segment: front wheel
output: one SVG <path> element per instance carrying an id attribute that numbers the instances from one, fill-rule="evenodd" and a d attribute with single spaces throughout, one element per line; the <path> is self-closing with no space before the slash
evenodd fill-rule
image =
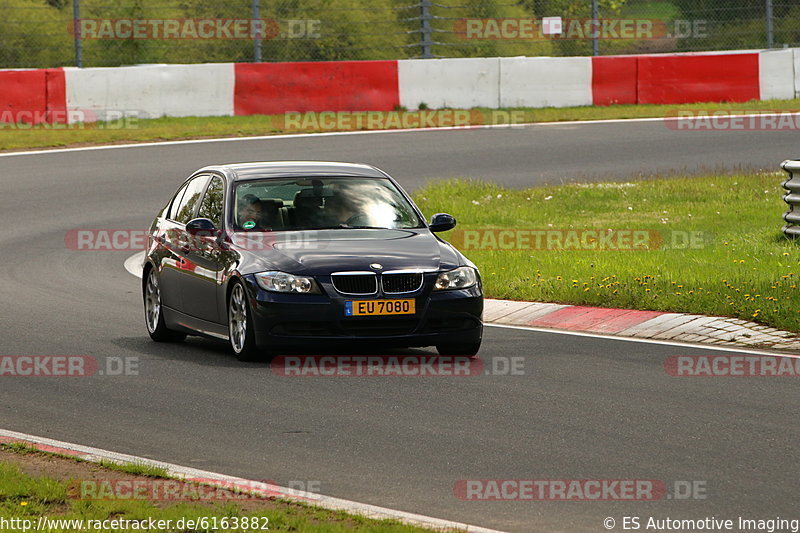
<path id="1" fill-rule="evenodd" d="M 437 345 L 436 347 L 438 354 L 444 356 L 460 356 L 475 357 L 480 349 L 481 345 L 481 341 L 469 344 L 451 344 Z"/>
<path id="2" fill-rule="evenodd" d="M 160 288 L 158 276 L 155 268 L 151 268 L 148 273 L 146 282 L 144 286 L 143 294 L 146 326 L 151 339 L 157 342 L 178 342 L 186 339 L 186 334 L 181 332 L 168 329 L 165 324 L 160 297 Z"/>
<path id="3" fill-rule="evenodd" d="M 228 306 L 229 337 L 231 349 L 240 361 L 253 361 L 259 358 L 260 354 L 255 341 L 255 334 L 253 328 L 253 322 L 245 290 L 241 282 L 236 281 L 230 293 Z"/>

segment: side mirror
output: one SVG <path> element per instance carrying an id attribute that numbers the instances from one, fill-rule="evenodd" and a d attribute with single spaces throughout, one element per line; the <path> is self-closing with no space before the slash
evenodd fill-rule
<path id="1" fill-rule="evenodd" d="M 190 221 L 186 224 L 186 231 L 190 234 L 196 236 L 215 236 L 217 233 L 217 229 L 212 221 L 206 218 L 197 218 Z"/>
<path id="2" fill-rule="evenodd" d="M 447 231 L 453 229 L 456 225 L 456 219 L 452 215 L 444 213 L 437 213 L 432 216 L 429 226 L 432 232 L 440 232 Z"/>

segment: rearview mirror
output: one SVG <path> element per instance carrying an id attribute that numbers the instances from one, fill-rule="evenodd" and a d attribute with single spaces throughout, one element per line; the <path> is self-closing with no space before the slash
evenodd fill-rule
<path id="1" fill-rule="evenodd" d="M 204 218 L 197 218 L 190 221 L 186 224 L 186 230 L 189 234 L 197 236 L 216 236 L 217 230 L 214 224 L 210 219 Z"/>
<path id="2" fill-rule="evenodd" d="M 452 215 L 444 213 L 437 213 L 432 216 L 429 226 L 432 232 L 440 232 L 447 231 L 453 229 L 456 225 L 456 219 Z"/>

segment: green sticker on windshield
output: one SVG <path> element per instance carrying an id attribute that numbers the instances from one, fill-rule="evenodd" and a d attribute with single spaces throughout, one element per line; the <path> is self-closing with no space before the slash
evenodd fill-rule
<path id="1" fill-rule="evenodd" d="M 249 229 L 253 229 L 256 225 L 257 224 L 253 221 L 247 221 L 243 223 L 243 228 L 249 230 Z"/>

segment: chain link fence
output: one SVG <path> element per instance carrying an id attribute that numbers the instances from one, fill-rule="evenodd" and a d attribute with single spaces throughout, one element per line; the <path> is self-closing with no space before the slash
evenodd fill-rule
<path id="1" fill-rule="evenodd" d="M 800 46 L 800 2 L 793 0 L 370 0 L 243 0 L 2 0 L 0 7 L 0 68 L 28 68 L 78 65 L 89 67 L 157 63 L 366 60 L 441 57 L 552 56 L 594 55 L 791 47 Z"/>

